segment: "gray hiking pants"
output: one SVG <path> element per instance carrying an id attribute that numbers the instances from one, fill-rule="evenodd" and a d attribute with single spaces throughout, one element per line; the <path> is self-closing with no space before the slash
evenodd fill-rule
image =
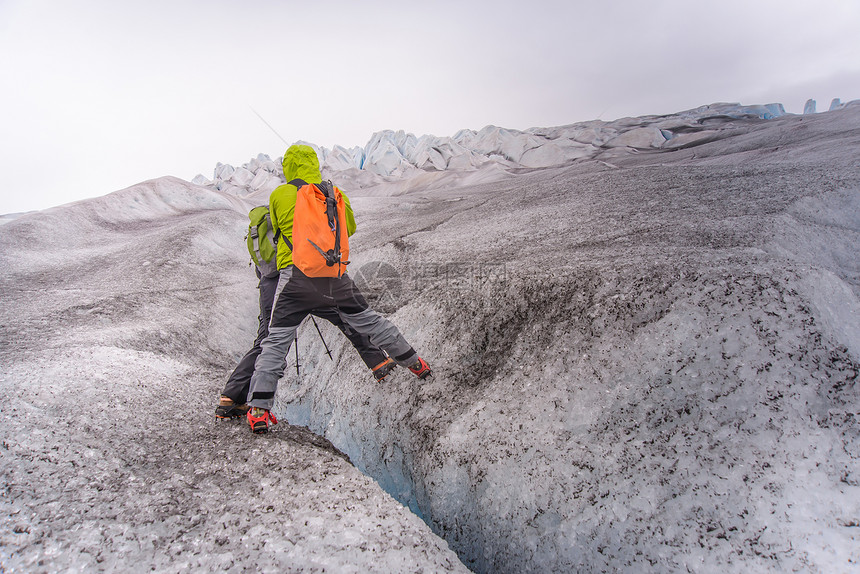
<path id="1" fill-rule="evenodd" d="M 248 395 L 250 383 L 255 369 L 255 363 L 262 350 L 261 344 L 269 334 L 268 328 L 274 302 L 280 282 L 279 275 L 272 277 L 261 276 L 259 286 L 259 303 L 258 332 L 252 347 L 242 358 L 230 376 L 221 394 L 231 399 L 238 404 L 246 404 Z M 372 345 L 367 337 L 361 335 L 345 324 L 334 308 L 318 308 L 311 311 L 312 315 L 327 320 L 340 329 L 353 345 L 368 368 L 372 369 L 386 360 L 387 356 L 378 348 Z"/>
<path id="2" fill-rule="evenodd" d="M 361 335 L 367 337 L 371 344 L 382 349 L 401 366 L 413 365 L 418 359 L 416 352 L 392 323 L 371 309 L 363 296 L 348 275 L 338 278 L 309 278 L 293 266 L 281 270 L 267 337 L 262 341 L 262 351 L 256 361 L 254 374 L 251 380 L 248 405 L 269 409 L 273 406 L 278 383 L 285 370 L 285 359 L 295 338 L 298 327 L 304 318 L 315 309 L 322 307 L 334 307 L 346 325 Z"/>

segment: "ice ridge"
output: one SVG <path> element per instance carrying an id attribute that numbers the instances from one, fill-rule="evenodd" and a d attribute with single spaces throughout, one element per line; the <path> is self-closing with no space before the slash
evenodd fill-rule
<path id="1" fill-rule="evenodd" d="M 714 103 L 674 114 L 622 118 L 608 122 L 596 120 L 555 127 L 529 129 L 522 131 L 489 125 L 478 131 L 463 129 L 448 138 L 431 135 L 416 136 L 404 131 L 385 130 L 374 133 L 365 146 L 348 148 L 338 145 L 330 149 L 303 141 L 317 151 L 324 176 L 338 181 L 352 190 L 370 188 L 380 184 L 422 177 L 422 186 L 427 187 L 441 174 L 477 172 L 493 167 L 499 176 L 514 170 L 545 168 L 564 165 L 580 160 L 651 150 L 680 149 L 709 141 L 736 120 L 767 120 L 786 116 L 783 104 L 745 105 L 737 103 Z M 211 180 L 202 175 L 195 176 L 193 183 L 242 196 L 258 193 L 265 194 L 284 182 L 280 167 L 281 157 L 273 161 L 266 153 L 237 168 L 218 162 Z M 829 110 L 839 109 L 848 105 L 835 98 Z M 810 99 L 803 113 L 815 112 L 815 101 Z"/>

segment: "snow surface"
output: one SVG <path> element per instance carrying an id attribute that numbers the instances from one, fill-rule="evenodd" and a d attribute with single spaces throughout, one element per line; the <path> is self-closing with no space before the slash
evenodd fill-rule
<path id="1" fill-rule="evenodd" d="M 626 119 L 615 123 L 546 128 L 525 134 L 494 128 L 481 135 L 463 131 L 451 141 L 526 152 L 528 137 L 590 142 L 596 153 L 539 169 L 492 160 L 493 167 L 412 172 L 392 153 L 379 155 L 404 179 L 350 193 L 360 227 L 351 240 L 352 274 L 436 370 L 424 385 L 402 369 L 379 386 L 335 328 L 320 324 L 335 357 L 327 359 L 312 327 L 299 332 L 301 375 L 289 365 L 276 405 L 283 420 L 270 435 L 255 438 L 241 424 L 213 423 L 211 412 L 227 374 L 254 336 L 256 296 L 242 240 L 248 206 L 266 201 L 266 187 L 214 190 L 165 177 L 101 198 L 19 217 L 1 226 L 0 383 L 7 398 L 0 413 L 5 490 L 0 562 L 7 571 L 152 569 L 322 571 L 463 571 L 463 564 L 415 517 L 420 515 L 475 572 L 855 572 L 860 560 L 860 393 L 856 384 L 860 364 L 860 106 L 848 104 L 819 115 L 789 116 L 769 107 L 712 106 L 671 116 Z M 396 133 L 373 149 L 419 145 Z M 359 171 L 340 150 L 345 176 Z M 673 135 L 657 147 L 655 125 Z"/>

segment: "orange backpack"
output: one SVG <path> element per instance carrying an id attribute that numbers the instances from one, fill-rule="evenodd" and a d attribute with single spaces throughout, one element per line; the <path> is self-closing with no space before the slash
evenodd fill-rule
<path id="1" fill-rule="evenodd" d="M 291 250 L 294 265 L 309 277 L 342 277 L 348 263 L 349 249 L 345 203 L 341 191 L 328 180 L 318 184 L 309 184 L 299 178 L 288 183 L 297 186 L 297 195 L 292 228 L 292 244 L 286 237 L 282 236 Z"/>

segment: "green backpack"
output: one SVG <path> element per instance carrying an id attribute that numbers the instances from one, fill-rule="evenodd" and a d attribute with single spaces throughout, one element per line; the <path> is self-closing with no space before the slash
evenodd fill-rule
<path id="1" fill-rule="evenodd" d="M 272 225 L 268 206 L 260 206 L 252 209 L 249 213 L 249 229 L 246 237 L 247 247 L 252 260 L 263 276 L 270 277 L 277 274 L 277 242 L 280 235 L 280 229 L 276 234 L 272 234 Z"/>

